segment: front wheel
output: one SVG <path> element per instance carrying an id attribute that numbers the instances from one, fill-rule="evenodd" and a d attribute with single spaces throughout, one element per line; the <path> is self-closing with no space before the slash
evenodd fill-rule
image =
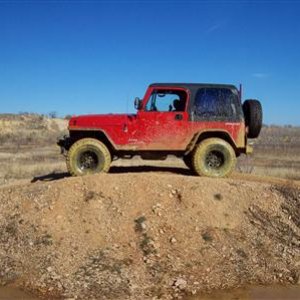
<path id="1" fill-rule="evenodd" d="M 102 172 L 108 172 L 110 167 L 111 161 L 111 156 L 109 151 L 105 144 L 104 144 L 98 140 L 91 138 L 85 138 L 79 140 L 72 145 L 68 152 L 66 162 L 67 168 L 71 175 L 75 176 L 79 176 L 88 174 L 92 174 Z"/>
<path id="2" fill-rule="evenodd" d="M 199 143 L 193 153 L 192 162 L 193 168 L 197 174 L 201 176 L 216 177 L 224 177 L 230 174 L 235 167 L 236 163 L 236 155 L 234 150 L 230 144 L 224 140 L 219 138 L 208 138 Z"/>

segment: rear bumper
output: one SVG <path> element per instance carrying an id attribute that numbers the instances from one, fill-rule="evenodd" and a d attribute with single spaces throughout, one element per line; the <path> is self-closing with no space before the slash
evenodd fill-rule
<path id="1" fill-rule="evenodd" d="M 246 154 L 250 154 L 253 153 L 253 147 L 251 145 L 247 144 L 246 147 Z"/>

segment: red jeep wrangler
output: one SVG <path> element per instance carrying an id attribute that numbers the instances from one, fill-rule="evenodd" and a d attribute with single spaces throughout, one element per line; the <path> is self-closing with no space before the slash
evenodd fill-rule
<path id="1" fill-rule="evenodd" d="M 241 100 L 241 91 L 232 85 L 176 83 L 156 83 L 149 86 L 143 99 L 135 98 L 136 114 L 117 114 L 73 116 L 69 122 L 69 136 L 57 141 L 65 154 L 68 171 L 73 175 L 81 175 L 99 172 L 108 172 L 112 160 L 119 158 L 131 158 L 137 154 L 144 159 L 164 159 L 170 154 L 180 157 L 193 172 L 199 175 L 215 177 L 222 177 L 227 175 L 234 169 L 237 157 L 242 153 L 251 153 L 251 148 L 247 143 L 248 138 L 255 138 L 259 135 L 262 124 L 262 108 L 260 102 L 256 100 L 246 100 L 242 105 Z"/>

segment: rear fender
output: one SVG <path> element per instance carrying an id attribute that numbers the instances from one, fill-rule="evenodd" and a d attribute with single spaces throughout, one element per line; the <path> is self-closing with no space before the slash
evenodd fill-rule
<path id="1" fill-rule="evenodd" d="M 223 130 L 206 130 L 208 131 L 200 132 L 199 132 L 193 136 L 193 137 L 187 148 L 187 152 L 186 150 L 185 154 L 186 155 L 193 151 L 193 150 L 197 144 L 198 144 L 205 139 L 215 137 L 220 138 L 226 141 L 232 146 L 236 153 L 239 153 L 238 148 L 235 142 L 227 131 Z"/>

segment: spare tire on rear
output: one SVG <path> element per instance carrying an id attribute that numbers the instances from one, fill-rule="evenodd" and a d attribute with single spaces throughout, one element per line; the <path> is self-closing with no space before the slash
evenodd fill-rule
<path id="1" fill-rule="evenodd" d="M 262 127 L 262 120 L 263 118 L 262 107 L 261 103 L 257 100 L 251 99 L 247 100 L 245 100 L 243 104 L 243 109 L 245 120 L 246 125 L 248 128 L 248 138 L 256 138 L 258 137 Z"/>

